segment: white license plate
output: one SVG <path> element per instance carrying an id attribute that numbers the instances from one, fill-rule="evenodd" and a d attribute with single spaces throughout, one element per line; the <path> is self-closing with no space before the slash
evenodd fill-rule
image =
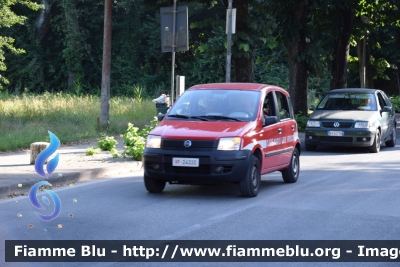
<path id="1" fill-rule="evenodd" d="M 344 136 L 344 132 L 342 131 L 329 131 L 327 132 L 328 136 Z"/>
<path id="2" fill-rule="evenodd" d="M 172 161 L 173 161 L 172 164 L 173 166 L 190 167 L 199 167 L 199 159 L 197 158 L 173 158 Z"/>

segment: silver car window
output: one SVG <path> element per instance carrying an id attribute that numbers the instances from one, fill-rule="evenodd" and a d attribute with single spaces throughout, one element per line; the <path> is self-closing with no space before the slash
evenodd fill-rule
<path id="1" fill-rule="evenodd" d="M 376 99 L 374 94 L 361 93 L 330 93 L 325 96 L 316 108 L 319 110 L 373 110 L 377 110 L 377 106 Z"/>

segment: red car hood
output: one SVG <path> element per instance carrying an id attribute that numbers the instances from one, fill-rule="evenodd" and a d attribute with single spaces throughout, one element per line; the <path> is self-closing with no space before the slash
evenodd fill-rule
<path id="1" fill-rule="evenodd" d="M 159 125 L 152 130 L 150 134 L 155 135 L 159 135 L 163 138 L 170 139 L 183 139 L 187 138 L 194 139 L 203 139 L 216 140 L 222 137 L 227 137 L 240 136 L 242 132 L 249 128 L 255 122 L 238 122 L 204 121 L 194 121 L 172 120 L 163 120 Z"/>

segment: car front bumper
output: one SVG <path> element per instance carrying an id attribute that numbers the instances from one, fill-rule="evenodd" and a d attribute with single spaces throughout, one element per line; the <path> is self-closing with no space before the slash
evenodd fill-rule
<path id="1" fill-rule="evenodd" d="M 219 151 L 215 149 L 199 150 L 188 150 L 184 151 L 180 150 L 146 148 L 143 154 L 142 160 L 145 174 L 150 177 L 167 181 L 171 183 L 184 184 L 208 184 L 230 182 L 238 182 L 246 177 L 251 156 L 251 150 L 227 151 Z M 199 158 L 199 167 L 177 167 L 172 165 L 172 160 L 174 157 L 183 158 Z"/>
<path id="2" fill-rule="evenodd" d="M 368 147 L 373 145 L 376 132 L 376 129 L 357 129 L 353 128 L 351 129 L 323 128 L 325 129 L 317 128 L 311 128 L 307 127 L 305 131 L 305 143 L 309 145 L 321 145 L 340 146 L 363 147 Z M 343 136 L 331 136 L 327 133 L 331 131 L 339 131 L 343 132 Z"/>

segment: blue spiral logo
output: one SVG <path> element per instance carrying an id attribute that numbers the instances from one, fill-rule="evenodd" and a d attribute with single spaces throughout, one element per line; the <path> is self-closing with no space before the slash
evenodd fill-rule
<path id="1" fill-rule="evenodd" d="M 59 158 L 58 152 L 55 157 L 49 161 L 46 168 L 47 170 L 47 176 L 43 167 L 46 160 L 48 158 L 54 153 L 55 153 L 60 145 L 60 140 L 52 132 L 48 131 L 50 138 L 50 145 L 38 155 L 35 161 L 35 171 L 41 176 L 46 178 L 53 173 L 58 164 Z M 40 219 L 47 222 L 52 220 L 56 218 L 60 214 L 61 210 L 61 202 L 57 194 L 50 190 L 45 190 L 51 197 L 54 203 L 54 210 L 52 214 L 48 215 L 44 215 L 38 212 L 34 212 Z M 49 182 L 45 181 L 41 181 L 32 186 L 29 192 L 29 198 L 32 205 L 36 208 L 41 210 L 45 209 L 38 200 L 36 195 L 38 191 L 41 186 L 45 185 L 52 186 Z M 46 196 L 42 196 L 42 200 L 46 205 L 50 205 L 50 201 Z"/>
<path id="2" fill-rule="evenodd" d="M 54 205 L 54 210 L 52 214 L 48 215 L 44 215 L 39 213 L 40 212 L 35 212 L 36 215 L 42 220 L 47 222 L 52 220 L 54 219 L 60 214 L 61 210 L 61 202 L 57 194 L 50 190 L 45 190 L 51 197 L 53 199 Z M 50 182 L 45 181 L 41 181 L 32 186 L 32 187 L 29 192 L 29 198 L 32 205 L 38 209 L 43 210 L 45 209 L 39 202 L 36 195 L 39 188 L 43 185 L 47 185 L 51 186 Z M 50 205 L 50 201 L 49 200 L 46 196 L 42 196 L 42 200 L 46 205 Z"/>
<path id="3" fill-rule="evenodd" d="M 44 171 L 43 167 L 46 160 L 49 157 L 55 152 L 56 152 L 58 148 L 60 145 L 60 141 L 52 132 L 48 131 L 50 138 L 50 145 L 37 156 L 35 163 L 35 171 L 40 175 L 43 177 L 47 178 L 47 176 Z M 48 175 L 51 175 L 57 166 L 58 164 L 59 158 L 59 154 L 57 154 L 54 158 L 49 161 L 47 165 L 47 171 Z"/>

